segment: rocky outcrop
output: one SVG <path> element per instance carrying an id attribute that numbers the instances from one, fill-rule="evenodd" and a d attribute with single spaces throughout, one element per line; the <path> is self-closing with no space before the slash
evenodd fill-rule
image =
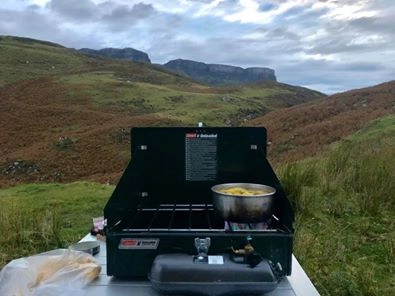
<path id="1" fill-rule="evenodd" d="M 235 66 L 219 64 L 208 64 L 201 62 L 191 61 L 193 60 L 176 59 L 168 62 L 162 66 L 166 69 L 193 79 L 209 85 L 231 85 L 247 83 L 252 83 L 266 81 L 276 81 L 275 71 L 272 69 L 264 67 L 259 67 L 243 68 Z M 109 58 L 119 59 L 147 63 L 151 63 L 150 59 L 147 53 L 131 48 L 105 48 L 98 50 L 87 48 L 82 48 L 77 51 L 87 54 L 103 56 Z"/>
<path id="2" fill-rule="evenodd" d="M 226 85 L 246 83 L 251 83 L 263 81 L 276 81 L 275 73 L 273 69 L 261 67 L 243 68 L 234 66 L 218 64 L 207 64 L 190 60 L 176 59 L 162 65 L 167 69 L 205 83 L 213 85 Z"/>
<path id="3" fill-rule="evenodd" d="M 105 48 L 98 50 L 91 49 L 87 48 L 82 48 L 77 51 L 79 51 L 83 53 L 88 54 L 98 55 L 110 58 L 128 60 L 138 62 L 151 63 L 151 62 L 147 53 L 131 48 L 124 48 L 120 49 L 116 48 Z"/>

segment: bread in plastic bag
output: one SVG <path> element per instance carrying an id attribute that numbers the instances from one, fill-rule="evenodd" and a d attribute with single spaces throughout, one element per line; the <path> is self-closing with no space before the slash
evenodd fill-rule
<path id="1" fill-rule="evenodd" d="M 92 255 L 84 252 L 67 249 L 57 249 L 52 251 L 47 252 L 28 257 L 19 258 L 11 261 L 0 271 L 0 295 L 5 296 L 31 296 L 46 295 L 50 296 L 71 295 L 75 296 L 84 294 L 83 287 L 95 279 L 99 274 L 101 270 L 101 266 L 97 263 Z"/>

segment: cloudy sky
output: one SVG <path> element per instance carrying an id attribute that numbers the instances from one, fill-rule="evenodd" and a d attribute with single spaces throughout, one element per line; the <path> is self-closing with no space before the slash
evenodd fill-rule
<path id="1" fill-rule="evenodd" d="M 305 86 L 329 94 L 372 85 L 395 79 L 395 0 L 182 0 L 11 0 L 0 0 L 0 35 L 22 36 L 55 42 L 67 47 L 79 48 L 130 47 L 146 52 L 153 63 L 163 63 L 176 58 L 188 59 L 208 63 L 226 64 L 244 67 L 269 67 L 275 70 L 278 81 L 294 85 Z"/>

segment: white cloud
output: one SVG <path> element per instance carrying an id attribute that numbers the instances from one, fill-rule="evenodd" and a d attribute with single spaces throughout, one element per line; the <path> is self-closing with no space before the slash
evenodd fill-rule
<path id="1" fill-rule="evenodd" d="M 348 4 L 349 3 L 343 3 L 339 1 L 336 5 L 329 5 L 328 7 L 333 8 L 323 17 L 333 21 L 347 21 L 364 17 L 371 17 L 376 15 L 378 11 L 370 10 L 366 9 L 370 1 L 356 1 L 352 3 Z"/>
<path id="2" fill-rule="evenodd" d="M 37 5 L 41 7 L 43 7 L 49 2 L 51 1 L 49 0 L 30 0 L 29 2 L 32 4 Z"/>

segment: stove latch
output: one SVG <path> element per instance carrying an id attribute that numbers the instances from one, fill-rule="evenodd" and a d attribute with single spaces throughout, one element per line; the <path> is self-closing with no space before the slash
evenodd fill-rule
<path id="1" fill-rule="evenodd" d="M 196 262 L 207 263 L 208 261 L 208 253 L 211 242 L 211 239 L 208 237 L 204 238 L 195 238 L 195 241 L 194 241 L 197 252 L 198 255 L 194 257 L 194 261 Z"/>

